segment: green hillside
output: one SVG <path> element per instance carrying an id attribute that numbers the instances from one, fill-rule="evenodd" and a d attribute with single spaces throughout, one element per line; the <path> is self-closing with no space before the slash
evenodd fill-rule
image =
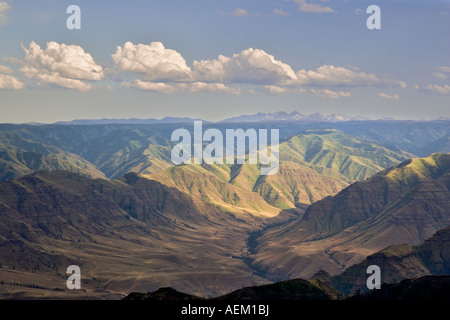
<path id="1" fill-rule="evenodd" d="M 280 144 L 280 166 L 277 174 L 268 176 L 261 176 L 259 166 L 250 164 L 238 165 L 184 165 L 170 168 L 155 174 L 145 175 L 147 178 L 156 180 L 219 206 L 224 210 L 257 212 L 273 214 L 275 208 L 285 210 L 308 205 L 330 195 L 334 195 L 356 179 L 363 179 L 380 171 L 386 166 L 397 163 L 407 157 L 406 153 L 393 151 L 368 141 L 355 138 L 334 130 L 312 130 L 293 136 Z"/>
<path id="2" fill-rule="evenodd" d="M 294 136 L 280 145 L 280 161 L 291 161 L 307 166 L 323 175 L 333 176 L 348 182 L 352 182 L 356 180 L 363 180 L 386 168 L 390 167 L 412 156 L 412 155 L 405 152 L 395 151 L 382 146 L 376 142 L 352 136 L 339 131 L 338 130 L 309 130 Z"/>
<path id="3" fill-rule="evenodd" d="M 90 177 L 95 178 L 105 178 L 104 174 L 88 161 L 77 155 L 68 152 L 64 152 L 54 147 L 46 147 L 43 145 L 37 145 L 38 152 L 32 151 L 27 151 L 23 149 L 12 146 L 8 146 L 0 144 L 0 181 L 11 180 L 34 172 L 40 170 L 50 171 L 55 170 L 66 170 Z"/>

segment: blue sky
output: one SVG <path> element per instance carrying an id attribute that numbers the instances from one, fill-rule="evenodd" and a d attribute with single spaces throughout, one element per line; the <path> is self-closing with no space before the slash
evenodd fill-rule
<path id="1" fill-rule="evenodd" d="M 257 112 L 298 111 L 307 114 L 318 112 L 325 114 L 340 113 L 371 118 L 392 117 L 398 119 L 428 119 L 450 116 L 450 1 L 393 1 L 316 0 L 268 1 L 257 0 L 225 1 L 204 0 L 134 1 L 96 1 L 0 0 L 0 122 L 52 122 L 63 120 L 94 118 L 160 118 L 166 116 L 185 116 L 214 121 L 241 114 L 252 114 Z M 68 30 L 66 8 L 73 3 L 81 8 L 81 30 Z M 367 7 L 374 4 L 381 8 L 381 30 L 367 30 Z"/>

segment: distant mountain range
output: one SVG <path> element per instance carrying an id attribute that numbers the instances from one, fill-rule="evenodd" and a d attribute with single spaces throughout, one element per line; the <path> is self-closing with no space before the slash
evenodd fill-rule
<path id="1" fill-rule="evenodd" d="M 117 124 L 144 124 L 167 123 L 186 123 L 191 122 L 202 119 L 197 119 L 186 117 L 165 117 L 161 119 L 150 118 L 146 119 L 131 118 L 127 119 L 109 119 L 105 118 L 101 119 L 77 119 L 69 121 L 62 121 L 56 122 L 53 124 L 60 125 L 94 125 Z"/>
<path id="2" fill-rule="evenodd" d="M 296 111 L 289 113 L 280 110 L 279 112 L 267 113 L 258 112 L 257 114 L 249 115 L 243 115 L 232 117 L 219 121 L 219 123 L 240 123 L 263 122 L 336 122 L 359 121 L 399 121 L 392 118 L 382 118 L 375 120 L 370 120 L 369 118 L 358 116 L 350 116 L 343 114 L 339 114 L 323 115 L 317 112 L 312 114 L 306 115 Z M 196 118 L 182 117 L 165 117 L 161 119 L 152 118 L 144 119 L 134 118 L 122 119 L 111 119 L 107 118 L 99 119 L 77 119 L 69 121 L 60 121 L 53 123 L 60 125 L 88 125 L 111 124 L 143 124 L 166 123 L 189 123 L 197 120 L 201 120 L 206 123 L 211 123 L 211 122 Z M 450 121 L 450 118 L 440 117 L 433 121 Z M 35 125 L 42 125 L 42 123 L 28 123 Z"/>
<path id="3" fill-rule="evenodd" d="M 233 122 L 237 123 L 248 122 L 262 122 L 285 121 L 300 121 L 323 122 L 330 122 L 353 121 L 358 121 L 369 120 L 368 118 L 360 117 L 352 117 L 342 114 L 335 114 L 324 116 L 319 113 L 309 114 L 311 115 L 305 115 L 296 111 L 289 113 L 281 111 L 282 112 L 268 113 L 262 113 L 260 112 L 254 115 L 244 115 L 230 118 L 220 121 L 223 122 Z"/>

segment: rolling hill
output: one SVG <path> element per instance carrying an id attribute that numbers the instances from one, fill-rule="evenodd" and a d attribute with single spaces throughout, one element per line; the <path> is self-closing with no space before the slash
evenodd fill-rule
<path id="1" fill-rule="evenodd" d="M 186 194 L 131 173 L 118 180 L 91 179 L 77 174 L 63 171 L 40 172 L 0 184 L 0 296 L 4 298 L 50 297 L 103 298 L 118 298 L 131 291 L 150 290 L 175 284 L 179 288 L 192 294 L 217 295 L 239 288 L 244 284 L 251 285 L 266 282 L 250 269 L 242 259 L 236 259 L 246 250 L 245 241 L 247 235 L 261 222 L 259 217 L 247 216 L 245 220 L 222 212 L 205 203 L 197 204 Z M 66 276 L 65 269 L 72 264 L 80 265 L 84 291 L 68 291 L 65 286 Z"/>
<path id="2" fill-rule="evenodd" d="M 383 147 L 371 141 L 358 139 L 335 130 L 309 130 L 293 136 L 280 144 L 280 167 L 277 175 L 261 176 L 259 166 L 250 164 L 238 165 L 185 165 L 173 167 L 154 174 L 144 175 L 145 177 L 179 189 L 195 198 L 200 198 L 225 210 L 236 212 L 268 213 L 272 215 L 282 210 L 293 209 L 313 203 L 329 195 L 334 195 L 345 187 L 351 182 L 367 178 L 383 169 L 408 158 L 409 154 L 402 152 L 396 152 Z"/>
<path id="3" fill-rule="evenodd" d="M 361 261 L 367 256 L 390 245 L 405 243 L 415 245 L 419 244 L 440 229 L 450 224 L 448 209 L 450 205 L 450 154 L 434 154 L 429 157 L 409 160 L 382 172 L 364 181 L 356 182 L 332 197 L 327 197 L 315 203 L 308 208 L 303 216 L 283 226 L 268 229 L 257 240 L 256 254 L 252 255 L 255 263 L 273 278 L 310 277 L 321 268 L 336 275 L 346 268 Z"/>

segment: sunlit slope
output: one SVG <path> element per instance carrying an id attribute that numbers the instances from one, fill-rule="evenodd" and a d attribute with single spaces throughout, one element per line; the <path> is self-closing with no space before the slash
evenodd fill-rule
<path id="1" fill-rule="evenodd" d="M 355 137 L 336 130 L 309 130 L 294 136 L 280 145 L 280 161 L 290 161 L 302 164 L 314 170 L 323 175 L 333 176 L 348 182 L 352 182 L 358 180 L 363 180 L 384 169 L 394 165 L 412 156 L 410 154 L 401 151 L 397 151 L 384 147 L 373 141 Z"/>
<path id="2" fill-rule="evenodd" d="M 271 175 L 261 175 L 260 166 L 247 163 L 243 164 L 184 165 L 173 167 L 152 175 L 145 175 L 146 177 L 174 187 L 193 196 L 220 206 L 225 210 L 237 211 L 242 210 L 266 212 L 271 213 L 274 207 L 281 209 L 290 209 L 311 204 L 327 196 L 335 194 L 348 185 L 351 181 L 363 179 L 378 172 L 384 168 L 406 158 L 406 153 L 393 151 L 378 145 L 373 142 L 363 141 L 334 130 L 312 130 L 293 136 L 280 144 L 280 161 L 278 173 Z"/>
<path id="3" fill-rule="evenodd" d="M 91 163 L 78 155 L 63 151 L 56 148 L 43 145 L 34 145 L 31 152 L 21 148 L 0 144 L 0 181 L 11 180 L 31 173 L 38 170 L 52 171 L 53 170 L 66 170 L 90 177 L 95 178 L 103 178 L 106 176 Z"/>

